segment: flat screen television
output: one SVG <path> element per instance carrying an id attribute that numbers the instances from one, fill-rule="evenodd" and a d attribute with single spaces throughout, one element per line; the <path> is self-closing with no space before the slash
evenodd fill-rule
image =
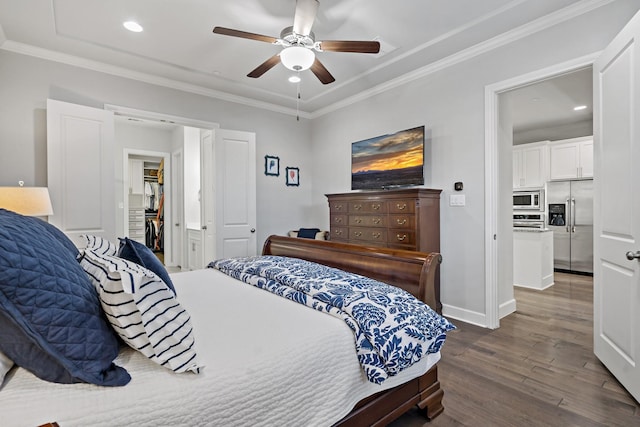
<path id="1" fill-rule="evenodd" d="M 352 185 L 352 190 L 368 190 L 420 185 L 424 185 L 424 126 L 413 128 L 352 143 L 352 161 L 351 165 Z"/>

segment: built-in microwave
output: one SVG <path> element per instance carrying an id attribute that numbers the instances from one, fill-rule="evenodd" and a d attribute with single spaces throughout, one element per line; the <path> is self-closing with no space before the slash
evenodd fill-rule
<path id="1" fill-rule="evenodd" d="M 537 210 L 539 211 L 544 210 L 544 190 L 540 189 L 541 190 L 517 191 L 513 191 L 513 210 Z"/>

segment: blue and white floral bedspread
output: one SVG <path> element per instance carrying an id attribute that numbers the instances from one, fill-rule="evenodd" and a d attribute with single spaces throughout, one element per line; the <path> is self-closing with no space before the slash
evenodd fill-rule
<path id="1" fill-rule="evenodd" d="M 211 262 L 208 266 L 244 282 L 342 319 L 354 332 L 358 358 L 370 382 L 379 384 L 421 359 L 425 354 L 438 352 L 444 343 L 447 331 L 455 329 L 454 325 L 406 291 L 365 277 L 300 259 L 272 256 L 223 259 Z"/>

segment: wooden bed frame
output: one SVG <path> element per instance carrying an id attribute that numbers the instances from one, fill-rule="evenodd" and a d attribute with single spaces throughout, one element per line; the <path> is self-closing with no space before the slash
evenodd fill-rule
<path id="1" fill-rule="evenodd" d="M 435 290 L 435 272 L 442 259 L 439 253 L 424 253 L 325 241 L 277 236 L 270 236 L 264 243 L 262 254 L 293 257 L 304 259 L 366 276 L 401 288 L 406 290 L 433 308 L 439 306 Z M 378 393 L 359 402 L 351 412 L 334 426 L 346 427 L 351 426 L 384 426 L 400 416 L 417 404 L 426 419 L 431 420 L 443 411 L 442 398 L 444 393 L 440 386 L 437 375 L 437 366 L 433 366 L 427 373 L 397 387 Z"/>

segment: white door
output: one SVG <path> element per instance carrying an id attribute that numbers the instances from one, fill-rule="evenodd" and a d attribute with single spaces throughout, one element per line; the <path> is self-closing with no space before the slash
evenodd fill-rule
<path id="1" fill-rule="evenodd" d="M 640 135 L 640 14 L 637 14 L 603 52 L 594 65 L 594 153 L 596 181 L 594 191 L 594 353 L 633 396 L 640 402 L 640 263 L 638 258 L 628 260 L 627 255 L 640 254 L 640 192 L 638 188 L 640 178 Z"/>
<path id="2" fill-rule="evenodd" d="M 47 152 L 48 186 L 50 192 L 54 214 L 49 217 L 49 221 L 67 234 L 77 246 L 84 247 L 84 242 L 79 235 L 90 234 L 102 236 L 112 241 L 116 241 L 115 219 L 116 215 L 114 184 L 114 121 L 113 112 L 47 99 Z"/>
<path id="3" fill-rule="evenodd" d="M 217 166 L 215 158 L 213 130 L 200 130 L 200 138 L 201 187 L 200 194 L 201 220 L 201 249 L 200 253 L 202 257 L 199 263 L 200 268 L 205 267 L 210 262 L 216 259 L 215 244 L 216 235 L 215 220 L 216 185 L 215 178 L 215 170 Z"/>
<path id="4" fill-rule="evenodd" d="M 216 185 L 219 190 L 216 194 L 216 232 L 218 236 L 216 243 L 217 258 L 222 258 L 255 255 L 257 250 L 256 225 L 256 171 L 255 134 L 246 132 L 219 129 L 215 131 Z"/>
<path id="5" fill-rule="evenodd" d="M 185 239 L 184 212 L 184 199 L 183 194 L 184 184 L 183 161 L 183 150 L 178 150 L 172 153 L 172 181 L 171 185 L 172 199 L 171 207 L 172 213 L 172 222 L 175 224 L 165 224 L 165 227 L 173 226 L 173 237 L 170 249 L 170 257 L 173 263 L 177 267 L 186 267 L 184 264 L 184 243 Z M 167 248 L 165 244 L 165 253 Z"/>

